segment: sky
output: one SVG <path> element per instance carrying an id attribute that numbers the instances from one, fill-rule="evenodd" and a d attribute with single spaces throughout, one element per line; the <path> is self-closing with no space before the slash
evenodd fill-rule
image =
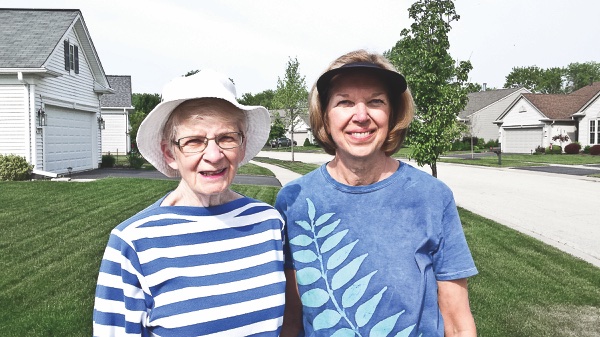
<path id="1" fill-rule="evenodd" d="M 192 70 L 211 68 L 225 74 L 234 80 L 239 98 L 245 93 L 255 94 L 268 89 L 276 90 L 278 78 L 283 78 L 289 58 L 298 60 L 300 73 L 304 76 L 308 90 L 332 60 L 350 51 L 360 49 L 381 53 L 392 48 L 399 39 L 401 30 L 411 25 L 407 10 L 414 0 L 345 0 L 341 1 L 309 0 L 296 1 L 280 0 L 229 0 L 215 1 L 177 0 L 0 0 L 0 8 L 53 8 L 80 9 L 106 75 L 131 75 L 133 93 L 160 93 L 165 83 Z M 452 23 L 449 54 L 456 60 L 471 60 L 473 67 L 468 80 L 495 88 L 502 88 L 506 77 L 514 67 L 537 66 L 542 68 L 564 67 L 573 62 L 600 62 L 600 25 L 598 21 L 600 0 L 456 0 L 455 5 L 461 20 Z"/>

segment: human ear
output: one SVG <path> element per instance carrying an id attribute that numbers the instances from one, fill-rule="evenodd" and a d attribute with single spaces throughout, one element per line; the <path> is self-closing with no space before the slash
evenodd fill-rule
<path id="1" fill-rule="evenodd" d="M 161 150 L 164 158 L 166 162 L 169 166 L 170 167 L 175 170 L 178 170 L 178 165 L 176 161 L 175 155 L 173 152 L 173 147 L 168 144 L 162 141 L 161 146 Z"/>

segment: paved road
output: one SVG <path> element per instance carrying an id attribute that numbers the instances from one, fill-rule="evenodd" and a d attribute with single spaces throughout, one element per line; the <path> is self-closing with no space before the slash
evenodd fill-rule
<path id="1" fill-rule="evenodd" d="M 560 174 L 517 169 L 493 168 L 443 163 L 438 163 L 438 177 L 452 189 L 458 205 L 473 212 L 529 235 L 600 267 L 600 179 L 584 177 L 564 172 Z M 323 154 L 315 154 L 295 153 L 295 160 L 320 164 L 330 160 L 331 156 Z M 258 153 L 262 156 L 291 161 L 291 153 L 267 152 Z M 420 169 L 430 173 L 428 166 Z M 408 163 L 419 168 L 413 161 Z"/>

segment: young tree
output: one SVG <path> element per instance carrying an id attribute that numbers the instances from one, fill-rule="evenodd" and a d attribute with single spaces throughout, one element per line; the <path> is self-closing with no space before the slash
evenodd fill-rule
<path id="1" fill-rule="evenodd" d="M 406 76 L 409 87 L 413 94 L 416 107 L 415 119 L 411 125 L 408 138 L 412 148 L 409 158 L 416 160 L 418 166 L 429 165 L 433 176 L 437 177 L 437 162 L 440 155 L 451 148 L 451 142 L 460 135 L 460 129 L 457 125 L 457 115 L 466 105 L 468 92 L 467 85 L 468 74 L 472 67 L 471 63 L 467 61 L 456 62 L 448 53 L 449 45 L 448 34 L 451 28 L 450 24 L 460 18 L 456 12 L 453 0 L 417 0 L 409 9 L 409 17 L 415 21 L 409 29 L 402 29 L 401 38 L 392 49 L 385 54 L 397 68 Z"/>
<path id="2" fill-rule="evenodd" d="M 305 81 L 305 77 L 300 74 L 299 69 L 299 63 L 297 58 L 289 58 L 283 79 L 278 77 L 277 86 L 273 100 L 273 108 L 283 110 L 284 114 L 282 121 L 286 129 L 290 131 L 292 160 L 294 162 L 294 153 L 293 136 L 295 128 L 303 116 L 307 115 L 308 93 Z"/>

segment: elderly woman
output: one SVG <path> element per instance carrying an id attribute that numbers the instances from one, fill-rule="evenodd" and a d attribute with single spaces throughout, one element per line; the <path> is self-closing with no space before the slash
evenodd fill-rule
<path id="1" fill-rule="evenodd" d="M 280 214 L 269 205 L 233 192 L 230 187 L 238 167 L 246 163 L 258 153 L 268 139 L 270 120 L 266 108 L 240 105 L 235 98 L 235 87 L 227 77 L 210 70 L 204 70 L 193 76 L 176 78 L 165 86 L 162 101 L 147 117 L 139 128 L 137 140 L 140 153 L 162 173 L 170 177 L 181 176 L 178 187 L 144 210 L 117 226 L 111 233 L 100 268 L 93 317 L 94 336 L 250 336 L 278 336 L 282 325 L 285 294 L 285 277 L 283 269 L 282 236 L 283 223 Z"/>
<path id="2" fill-rule="evenodd" d="M 476 331 L 468 300 L 467 277 L 475 275 L 477 271 L 466 242 L 452 193 L 444 183 L 419 170 L 390 156 L 400 148 L 413 115 L 413 101 L 405 80 L 383 56 L 360 50 L 342 56 L 333 62 L 317 81 L 310 95 L 310 122 L 315 137 L 333 159 L 316 170 L 286 185 L 277 196 L 276 206 L 287 223 L 286 249 L 293 254 L 286 254 L 286 265 L 295 268 L 306 336 L 476 336 Z"/>

